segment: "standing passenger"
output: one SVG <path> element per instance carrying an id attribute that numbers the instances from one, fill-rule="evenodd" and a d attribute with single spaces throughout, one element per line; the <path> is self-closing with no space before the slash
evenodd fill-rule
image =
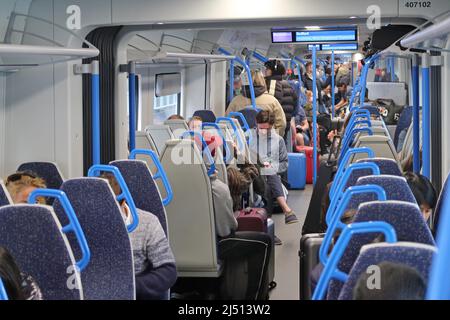
<path id="1" fill-rule="evenodd" d="M 256 104 L 259 109 L 270 111 L 274 116 L 275 120 L 274 127 L 278 134 L 282 136 L 284 135 L 286 127 L 286 118 L 282 107 L 276 98 L 272 96 L 268 93 L 264 76 L 260 71 L 252 71 L 252 76 L 256 100 Z M 237 112 L 251 107 L 250 90 L 249 85 L 244 85 L 241 95 L 236 96 L 231 102 L 226 112 L 227 117 L 230 112 Z"/>

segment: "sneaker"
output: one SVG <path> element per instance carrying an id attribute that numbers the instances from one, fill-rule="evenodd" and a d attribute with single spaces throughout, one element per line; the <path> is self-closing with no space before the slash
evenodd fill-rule
<path id="1" fill-rule="evenodd" d="M 281 239 L 279 239 L 275 234 L 274 239 L 274 244 L 277 245 L 282 245 L 282 243 Z"/>
<path id="2" fill-rule="evenodd" d="M 295 214 L 294 214 L 292 210 L 289 214 L 288 212 L 287 215 L 285 217 L 285 224 L 291 224 L 298 223 L 298 219 Z"/>

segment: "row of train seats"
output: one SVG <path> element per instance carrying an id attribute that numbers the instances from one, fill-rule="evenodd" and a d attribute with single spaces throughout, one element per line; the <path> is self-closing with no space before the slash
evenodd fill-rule
<path id="1" fill-rule="evenodd" d="M 178 276 L 185 278 L 216 278 L 221 275 L 222 267 L 217 255 L 217 242 L 214 209 L 210 177 L 211 173 L 211 163 L 205 158 L 205 154 L 194 139 L 184 139 L 187 132 L 193 134 L 185 120 L 166 120 L 163 125 L 148 125 L 143 132 L 137 132 L 137 148 L 148 148 L 154 150 L 158 155 L 172 187 L 174 196 L 173 201 L 166 207 L 170 232 L 170 241 L 177 263 Z M 218 178 L 227 184 L 227 165 L 237 166 L 238 154 L 248 156 L 248 130 L 256 125 L 255 119 L 257 113 L 252 110 L 245 115 L 239 114 L 229 118 L 217 117 L 210 110 L 199 110 L 192 115 L 202 118 L 202 135 L 204 139 L 208 139 L 207 132 L 225 142 L 221 147 L 215 148 L 214 165 L 218 173 Z M 190 235 L 187 242 L 186 234 Z M 254 124 L 251 128 L 248 123 Z M 233 151 L 234 145 L 237 151 Z M 202 148 L 206 151 L 210 148 Z M 196 186 L 191 188 L 185 186 Z"/>
<path id="2" fill-rule="evenodd" d="M 164 230 L 168 234 L 166 213 L 163 203 L 167 198 L 162 198 L 154 180 L 157 176 L 152 176 L 145 162 L 138 160 L 119 160 L 107 165 L 98 165 L 91 168 L 87 177 L 64 180 L 56 164 L 47 162 L 26 163 L 20 166 L 18 171 L 31 171 L 44 179 L 49 189 L 38 189 L 31 194 L 29 202 L 33 204 L 38 196 L 46 197 L 48 205 L 13 205 L 3 182 L 0 188 L 0 245 L 11 253 L 23 273 L 30 275 L 37 281 L 45 300 L 131 300 L 136 298 L 133 254 L 129 234 L 136 229 L 139 223 L 137 208 L 150 212 L 157 216 Z M 123 193 L 116 197 L 107 181 L 97 177 L 103 172 L 113 173 L 119 183 Z M 117 199 L 125 199 L 131 210 L 133 221 L 131 225 L 125 226 Z M 158 172 L 159 176 L 166 178 L 164 172 Z M 157 167 L 162 168 L 158 162 Z"/>
<path id="3" fill-rule="evenodd" d="M 305 234 L 301 240 L 311 239 L 309 247 L 302 248 L 300 253 L 308 262 L 300 264 L 300 299 L 352 299 L 354 288 L 359 277 L 373 266 L 385 261 L 407 265 L 417 270 L 425 280 L 428 278 L 432 257 L 436 250 L 434 238 L 402 173 L 396 148 L 386 127 L 377 112 L 368 107 L 363 107 L 353 111 L 341 139 L 341 150 L 337 160 L 337 170 L 329 192 L 330 203 L 325 217 L 327 228 L 325 234 Z M 314 270 L 320 262 L 322 269 L 316 287 L 312 287 L 311 275 L 321 268 Z M 405 120 L 398 129 L 407 131 L 411 122 Z M 396 144 L 399 137 L 396 134 Z"/>
<path id="4" fill-rule="evenodd" d="M 232 118 L 219 118 L 214 122 L 204 122 L 205 128 L 216 130 L 213 134 L 226 141 L 221 148 L 217 148 L 214 159 L 206 159 L 204 151 L 197 144 L 195 139 L 183 139 L 192 135 L 196 138 L 204 139 L 190 132 L 187 123 L 181 120 L 171 120 L 160 126 L 148 126 L 144 133 L 137 133 L 137 149 L 131 152 L 129 159 L 112 161 L 109 165 L 96 165 L 89 170 L 88 177 L 65 180 L 55 163 L 43 162 L 26 163 L 20 166 L 17 171 L 31 171 L 44 179 L 50 189 L 39 189 L 31 195 L 30 203 L 35 203 L 36 197 L 45 197 L 49 206 L 34 205 L 13 205 L 7 191 L 2 182 L 0 190 L 0 244 L 11 252 L 23 272 L 32 275 L 40 286 L 45 299 L 107 299 L 135 299 L 135 279 L 132 250 L 129 235 L 139 224 L 137 209 L 148 211 L 157 216 L 168 238 L 176 261 L 178 278 L 220 278 L 222 271 L 222 265 L 218 258 L 214 208 L 210 178 L 211 168 L 217 168 L 219 178 L 227 182 L 226 165 L 237 159 L 225 156 L 248 152 L 247 137 L 242 128 L 249 128 L 246 120 Z M 116 197 L 106 180 L 98 178 L 102 172 L 112 173 L 119 183 L 123 193 Z M 125 226 L 118 202 L 125 198 L 133 216 L 133 224 Z M 188 161 L 182 163 L 175 155 L 189 155 Z M 185 188 L 191 184 L 196 188 Z"/>

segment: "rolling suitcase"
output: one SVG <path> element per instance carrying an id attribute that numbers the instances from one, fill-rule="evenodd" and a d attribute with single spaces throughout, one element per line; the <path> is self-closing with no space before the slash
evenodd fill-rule
<path id="1" fill-rule="evenodd" d="M 237 231 L 249 231 L 262 232 L 267 233 L 267 228 L 268 224 L 267 219 L 267 211 L 263 208 L 247 208 L 238 212 L 236 219 L 238 223 L 238 227 Z"/>
<path id="2" fill-rule="evenodd" d="M 304 153 L 306 157 L 306 183 L 308 184 L 312 184 L 313 182 L 313 164 L 314 158 L 313 147 L 305 146 L 297 146 L 296 150 L 300 153 Z M 318 169 L 320 164 L 319 155 L 317 155 L 317 156 L 317 167 Z"/>
<path id="3" fill-rule="evenodd" d="M 306 155 L 303 153 L 288 153 L 288 169 L 287 173 L 289 185 L 290 185 L 290 189 L 305 189 L 306 181 Z"/>
<path id="4" fill-rule="evenodd" d="M 299 292 L 300 300 L 311 300 L 312 295 L 311 284 L 311 274 L 313 270 L 319 262 L 319 250 L 323 240 L 325 234 L 314 233 L 316 234 L 309 234 L 305 235 L 300 239 L 299 262 Z"/>

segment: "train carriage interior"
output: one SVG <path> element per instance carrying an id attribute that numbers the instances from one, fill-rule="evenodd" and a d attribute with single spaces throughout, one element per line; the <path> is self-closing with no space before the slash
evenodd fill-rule
<path id="1" fill-rule="evenodd" d="M 450 300 L 450 193 L 450 90 L 450 2 L 446 0 L 415 1 L 325 0 L 249 0 L 245 1 L 147 0 L 1 0 L 0 5 L 0 300 L 229 300 L 252 301 L 283 300 Z"/>

